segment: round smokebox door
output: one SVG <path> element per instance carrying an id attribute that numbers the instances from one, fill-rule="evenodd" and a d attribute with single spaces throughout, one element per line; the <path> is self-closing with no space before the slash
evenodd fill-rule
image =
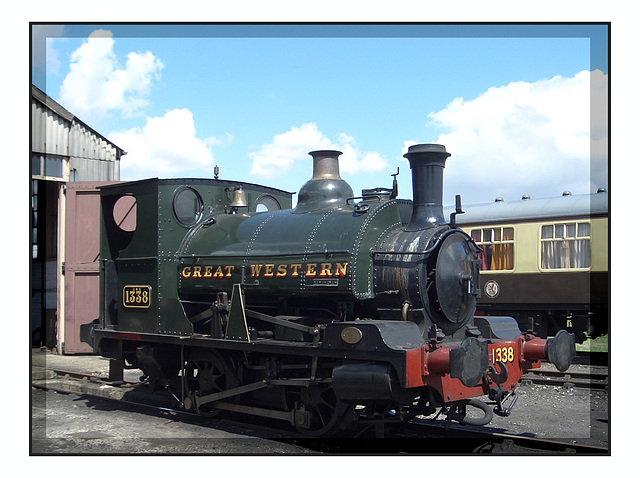
<path id="1" fill-rule="evenodd" d="M 441 309 L 447 320 L 455 324 L 462 325 L 475 312 L 476 300 L 473 290 L 475 281 L 473 267 L 474 254 L 466 238 L 462 235 L 456 233 L 448 236 L 443 242 L 440 249 L 436 265 L 436 289 Z"/>

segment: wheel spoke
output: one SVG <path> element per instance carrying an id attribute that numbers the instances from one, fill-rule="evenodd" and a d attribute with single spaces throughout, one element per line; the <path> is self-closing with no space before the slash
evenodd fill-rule
<path id="1" fill-rule="evenodd" d="M 304 390 L 297 396 L 297 400 L 310 415 L 310 428 L 296 427 L 302 434 L 317 437 L 330 435 L 336 432 L 339 428 L 349 406 L 339 401 L 335 396 L 333 390 L 330 386 L 318 385 L 314 385 Z"/>
<path id="2" fill-rule="evenodd" d="M 193 353 L 187 363 L 186 375 L 187 379 L 186 382 L 188 393 L 203 396 L 224 391 L 234 386 L 230 371 L 224 359 L 215 352 L 200 350 Z M 203 415 L 212 416 L 216 414 L 220 411 L 208 405 L 203 405 L 199 410 Z"/>
<path id="3" fill-rule="evenodd" d="M 323 392 L 320 396 L 319 398 L 318 407 L 324 406 L 330 409 L 335 409 L 337 404 L 337 400 L 333 395 L 333 391 L 330 396 L 325 392 Z M 329 401 L 323 397 L 327 396 L 332 401 Z"/>

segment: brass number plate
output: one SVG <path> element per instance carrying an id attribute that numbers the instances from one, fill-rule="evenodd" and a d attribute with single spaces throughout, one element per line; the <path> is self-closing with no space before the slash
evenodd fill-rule
<path id="1" fill-rule="evenodd" d="M 129 308 L 149 308 L 151 300 L 151 287 L 144 285 L 128 285 L 123 287 L 123 306 Z"/>

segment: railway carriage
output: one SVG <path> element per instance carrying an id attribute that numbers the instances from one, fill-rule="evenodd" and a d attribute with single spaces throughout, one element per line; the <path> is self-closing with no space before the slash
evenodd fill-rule
<path id="1" fill-rule="evenodd" d="M 479 247 L 481 291 L 477 306 L 477 314 L 498 316 L 507 315 L 516 318 L 521 329 L 542 337 L 551 336 L 563 329 L 576 333 L 578 341 L 606 334 L 608 330 L 609 275 L 608 211 L 609 195 L 605 189 L 600 189 L 597 193 L 585 195 L 572 195 L 567 191 L 560 197 L 545 199 L 531 199 L 525 195 L 521 201 L 506 202 L 498 198 L 494 203 L 466 206 L 464 215 L 459 216 L 458 225 L 471 236 Z"/>
<path id="2" fill-rule="evenodd" d="M 494 413 L 506 415 L 515 402 L 515 388 L 521 374 L 546 359 L 565 371 L 575 353 L 575 338 L 564 330 L 548 340 L 522 333 L 512 318 L 473 318 L 480 286 L 478 250 L 471 237 L 444 219 L 442 201 L 443 170 L 448 154 L 442 145 L 414 145 L 406 155 L 412 171 L 414 202 L 397 199 L 397 186 L 372 188 L 356 198 L 350 186 L 340 177 L 337 151 L 313 151 L 313 176 L 301 187 L 296 207 L 291 207 L 291 193 L 252 184 L 215 179 L 149 180 L 105 186 L 101 191 L 101 317 L 83 327 L 80 334 L 99 354 L 112 359 L 114 374 L 122 367 L 140 368 L 153 389 L 173 395 L 177 406 L 205 415 L 227 410 L 284 420 L 306 435 L 323 436 L 377 417 L 404 419 L 443 411 L 452 419 L 476 425 L 488 424 Z M 482 410 L 480 419 L 466 415 L 468 405 Z M 494 404 L 478 399 L 487 395 Z M 462 212 L 459 206 L 451 217 Z"/>

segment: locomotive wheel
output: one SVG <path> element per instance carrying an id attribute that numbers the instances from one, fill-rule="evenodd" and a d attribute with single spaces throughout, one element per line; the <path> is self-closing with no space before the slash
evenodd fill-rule
<path id="1" fill-rule="evenodd" d="M 224 391 L 239 385 L 238 381 L 233 374 L 231 367 L 225 359 L 216 352 L 203 350 L 197 350 L 188 359 L 185 372 L 187 392 L 189 396 L 197 395 L 202 396 Z M 221 410 L 206 404 L 197 409 L 199 413 L 204 416 L 211 417 L 218 415 Z"/>
<path id="2" fill-rule="evenodd" d="M 302 390 L 290 398 L 298 402 L 298 404 L 304 406 L 305 411 L 310 413 L 308 427 L 301 425 L 294 425 L 295 429 L 302 434 L 307 436 L 314 437 L 328 436 L 333 434 L 338 431 L 348 410 L 353 409 L 353 405 L 349 405 L 342 402 L 336 397 L 331 386 L 319 384 L 312 384 L 308 387 L 302 388 Z"/>

